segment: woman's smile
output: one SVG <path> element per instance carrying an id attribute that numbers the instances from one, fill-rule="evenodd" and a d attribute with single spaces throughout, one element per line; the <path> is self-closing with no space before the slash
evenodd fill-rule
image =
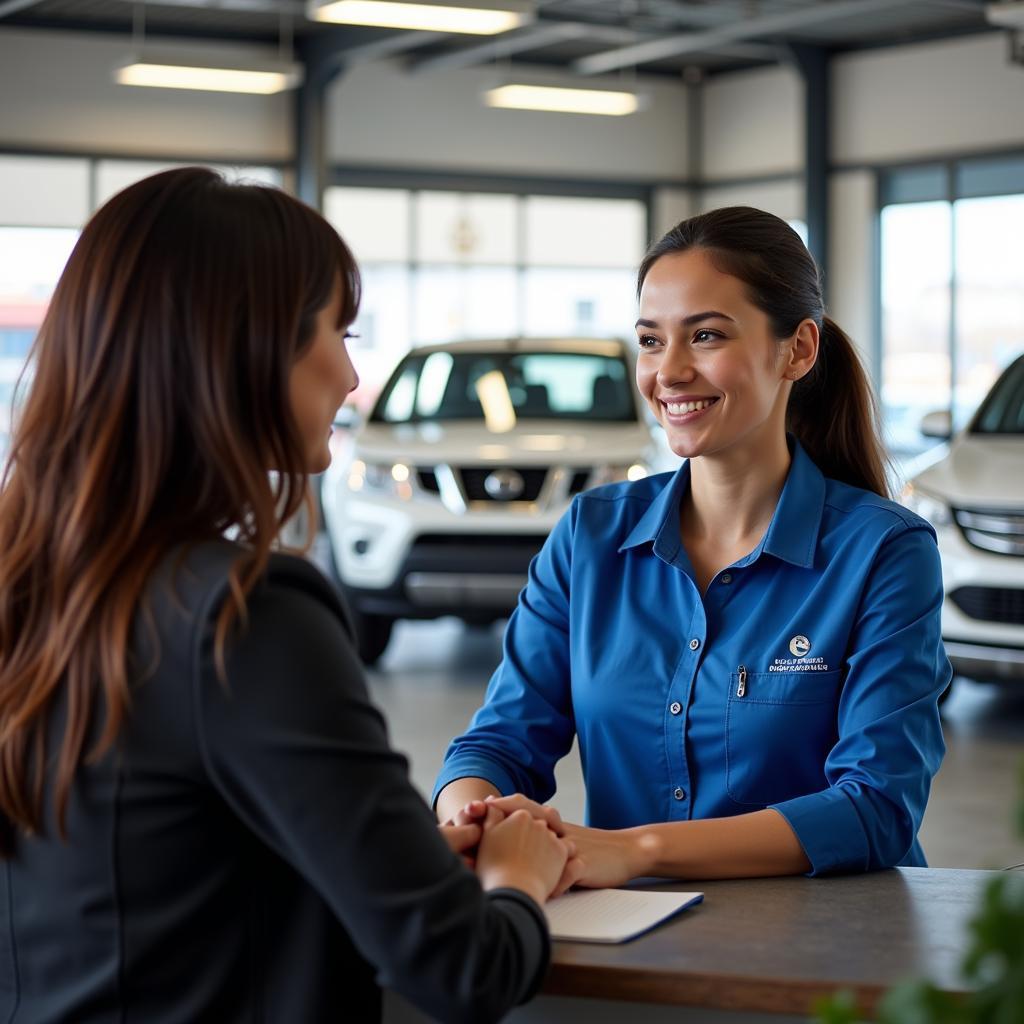
<path id="1" fill-rule="evenodd" d="M 665 411 L 665 417 L 673 426 L 683 426 L 705 417 L 718 402 L 718 398 L 690 399 L 683 398 L 678 400 L 666 399 L 661 399 L 662 406 Z"/>

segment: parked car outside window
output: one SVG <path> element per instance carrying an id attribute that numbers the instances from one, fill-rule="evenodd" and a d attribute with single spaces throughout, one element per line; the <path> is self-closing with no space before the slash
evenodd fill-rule
<path id="1" fill-rule="evenodd" d="M 931 464 L 913 477 L 904 490 L 903 503 L 932 523 L 936 530 L 942 559 L 945 596 L 942 614 L 942 633 L 955 673 L 981 681 L 1024 681 L 1024 354 L 999 377 L 964 430 L 947 445 L 933 451 Z M 931 434 L 942 432 L 933 413 Z"/>
<path id="2" fill-rule="evenodd" d="M 323 476 L 321 498 L 333 569 L 357 619 L 361 657 L 370 664 L 384 652 L 396 619 L 455 615 L 470 623 L 485 624 L 510 614 L 526 579 L 528 565 L 574 496 L 587 488 L 664 469 L 669 451 L 636 396 L 629 348 L 619 340 L 561 339 L 516 339 L 431 345 L 410 351 L 393 372 L 365 423 L 357 428 L 348 458 L 336 460 Z"/>

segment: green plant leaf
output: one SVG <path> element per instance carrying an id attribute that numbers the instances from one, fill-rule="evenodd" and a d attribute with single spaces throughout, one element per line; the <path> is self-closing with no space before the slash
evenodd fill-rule
<path id="1" fill-rule="evenodd" d="M 815 1020 L 821 1024 L 856 1024 L 861 1019 L 857 1010 L 853 993 L 847 990 L 843 990 L 830 997 L 826 997 L 817 1001 L 814 1006 Z"/>

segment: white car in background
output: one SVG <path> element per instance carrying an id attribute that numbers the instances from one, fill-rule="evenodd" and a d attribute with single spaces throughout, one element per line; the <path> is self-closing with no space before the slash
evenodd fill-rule
<path id="1" fill-rule="evenodd" d="M 931 464 L 913 477 L 903 492 L 903 503 L 932 523 L 936 530 L 942 562 L 945 597 L 942 613 L 942 635 L 955 673 L 981 681 L 1024 680 L 1024 354 L 1002 373 L 964 430 L 933 453 Z M 921 431 L 931 436 L 949 436 L 948 414 L 934 413 L 925 418 Z"/>
<path id="2" fill-rule="evenodd" d="M 322 479 L 321 499 L 333 570 L 355 616 L 362 658 L 369 665 L 384 652 L 396 619 L 455 615 L 470 623 L 484 624 L 509 615 L 526 580 L 528 565 L 575 494 L 604 482 L 639 478 L 665 466 L 668 452 L 635 392 L 630 351 L 621 340 L 515 339 L 502 341 L 458 342 L 415 348 L 404 357 L 381 392 L 366 422 L 357 427 L 348 457 L 335 460 Z"/>

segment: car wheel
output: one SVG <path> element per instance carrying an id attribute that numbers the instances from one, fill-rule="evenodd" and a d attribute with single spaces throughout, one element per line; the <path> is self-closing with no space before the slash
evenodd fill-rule
<path id="1" fill-rule="evenodd" d="M 383 654 L 389 642 L 395 620 L 393 617 L 360 612 L 355 603 L 347 593 L 339 572 L 329 530 L 326 526 L 321 496 L 320 522 L 322 530 L 323 542 L 326 548 L 324 561 L 328 577 L 337 588 L 348 607 L 355 628 L 358 654 L 362 663 L 368 666 L 375 664 Z"/>
<path id="2" fill-rule="evenodd" d="M 390 616 L 362 613 L 353 609 L 352 613 L 356 630 L 358 653 L 363 664 L 367 666 L 375 664 L 383 654 L 390 640 L 395 620 Z"/>

